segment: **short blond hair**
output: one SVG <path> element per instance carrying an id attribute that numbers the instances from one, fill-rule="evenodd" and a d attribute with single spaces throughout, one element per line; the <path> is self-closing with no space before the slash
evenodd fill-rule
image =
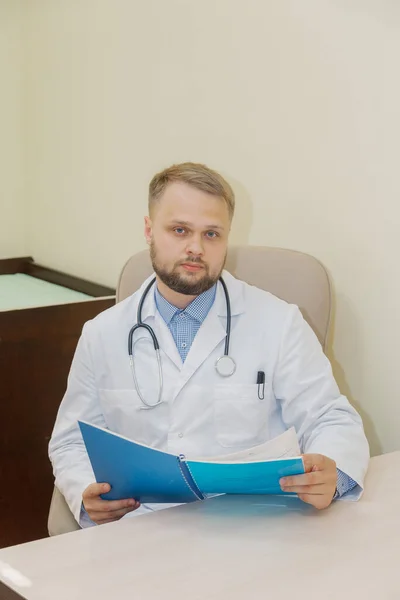
<path id="1" fill-rule="evenodd" d="M 227 181 L 217 172 L 200 163 L 188 162 L 174 165 L 154 175 L 149 185 L 149 195 L 148 199 L 149 213 L 150 215 L 155 204 L 160 198 L 169 183 L 176 182 L 183 182 L 209 194 L 220 197 L 226 202 L 229 213 L 230 219 L 233 218 L 235 206 L 235 198 L 233 190 Z"/>

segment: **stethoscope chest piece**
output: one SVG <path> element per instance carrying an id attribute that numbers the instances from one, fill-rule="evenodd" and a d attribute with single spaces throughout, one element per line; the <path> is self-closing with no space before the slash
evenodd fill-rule
<path id="1" fill-rule="evenodd" d="M 236 363 L 229 355 L 224 355 L 217 359 L 215 366 L 217 372 L 220 376 L 224 377 L 228 377 L 234 374 L 236 367 Z"/>

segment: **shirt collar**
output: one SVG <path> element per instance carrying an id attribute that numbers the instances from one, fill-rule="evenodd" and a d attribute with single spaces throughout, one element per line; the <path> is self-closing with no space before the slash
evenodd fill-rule
<path id="1" fill-rule="evenodd" d="M 205 319 L 214 302 L 216 294 L 216 283 L 214 286 L 205 292 L 204 292 L 198 296 L 183 310 L 169 303 L 161 294 L 156 285 L 154 295 L 157 308 L 166 324 L 169 325 L 174 316 L 178 313 L 184 312 L 184 313 L 202 323 Z"/>
<path id="2" fill-rule="evenodd" d="M 246 284 L 232 276 L 228 271 L 224 270 L 222 276 L 228 289 L 230 299 L 231 313 L 233 317 L 245 313 Z M 214 305 L 210 308 L 217 315 L 221 317 L 227 317 L 226 299 L 223 288 L 221 284 L 217 283 L 216 295 Z M 154 318 L 157 314 L 161 316 L 157 308 L 155 300 L 155 292 L 150 292 L 144 302 L 142 310 L 142 319 L 144 323 L 149 318 Z M 155 275 L 153 272 L 143 283 L 136 293 L 131 296 L 133 304 L 131 309 L 133 313 L 137 312 L 139 302 L 146 288 L 151 281 L 155 281 Z"/>

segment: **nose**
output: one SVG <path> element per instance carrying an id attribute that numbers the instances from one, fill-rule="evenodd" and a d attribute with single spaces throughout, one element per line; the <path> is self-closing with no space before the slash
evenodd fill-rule
<path id="1" fill-rule="evenodd" d="M 201 234 L 193 234 L 188 241 L 186 248 L 186 251 L 188 255 L 195 256 L 203 256 L 204 253 L 203 242 Z"/>

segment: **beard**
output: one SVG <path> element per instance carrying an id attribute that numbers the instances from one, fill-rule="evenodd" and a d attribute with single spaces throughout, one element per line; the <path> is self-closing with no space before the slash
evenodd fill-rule
<path id="1" fill-rule="evenodd" d="M 198 296 L 211 288 L 219 279 L 225 264 L 226 258 L 226 254 L 223 263 L 218 273 L 214 274 L 210 273 L 209 266 L 202 261 L 200 257 L 188 257 L 184 260 L 175 263 L 173 267 L 169 270 L 162 264 L 158 257 L 158 253 L 156 249 L 153 241 L 150 242 L 150 256 L 154 271 L 161 280 L 167 287 L 176 292 L 184 295 L 193 296 Z M 180 273 L 177 268 L 185 263 L 191 263 L 203 266 L 202 271 L 192 274 L 188 271 L 186 276 Z M 194 279 L 200 273 L 204 274 L 199 278 Z"/>

